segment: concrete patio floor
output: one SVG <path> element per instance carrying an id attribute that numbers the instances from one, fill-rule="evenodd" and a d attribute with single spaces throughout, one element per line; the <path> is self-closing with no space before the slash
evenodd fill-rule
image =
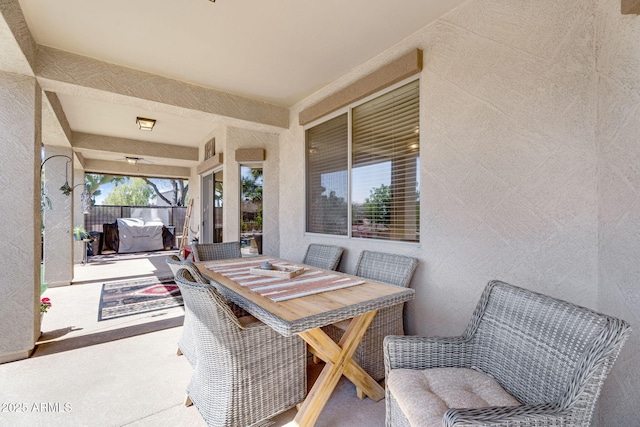
<path id="1" fill-rule="evenodd" d="M 185 407 L 183 403 L 192 368 L 185 357 L 175 355 L 176 344 L 181 333 L 184 310 L 178 307 L 98 322 L 98 304 L 103 283 L 131 278 L 172 275 L 164 260 L 170 252 L 150 253 L 91 257 L 86 265 L 76 265 L 74 283 L 70 286 L 46 289 L 44 296 L 51 298 L 53 306 L 44 316 L 41 335 L 33 355 L 28 359 L 0 365 L 1 402 L 0 426 L 206 426 L 195 406 Z M 376 403 L 369 399 L 359 400 L 355 394 L 355 387 L 343 377 L 316 425 L 328 427 L 384 426 L 384 400 Z M 275 417 L 273 426 L 294 426 L 295 408 Z M 314 379 L 320 366 L 310 366 L 309 376 Z"/>

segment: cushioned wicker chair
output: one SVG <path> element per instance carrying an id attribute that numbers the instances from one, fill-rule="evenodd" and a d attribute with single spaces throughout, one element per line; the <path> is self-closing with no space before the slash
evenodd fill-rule
<path id="1" fill-rule="evenodd" d="M 341 247 L 331 245 L 317 244 L 310 244 L 308 247 L 302 263 L 327 270 L 336 270 L 340 262 L 344 249 Z"/>
<path id="2" fill-rule="evenodd" d="M 285 337 L 251 316 L 237 318 L 214 286 L 198 284 L 184 268 L 176 274 L 176 282 L 179 286 L 186 305 L 194 314 L 191 326 L 196 340 L 197 362 L 187 390 L 188 397 L 187 404 L 194 403 L 208 426 L 251 426 L 301 402 L 306 395 L 306 345 L 298 336 Z"/>
<path id="3" fill-rule="evenodd" d="M 193 329 L 191 325 L 193 314 L 189 308 L 185 304 L 185 311 L 182 334 L 178 342 L 177 355 L 184 355 L 193 367 L 195 365 L 196 359 L 195 340 L 193 336 Z M 181 261 L 176 255 L 172 255 L 167 257 L 166 261 L 174 274 L 174 279 L 179 269 L 187 269 L 196 282 L 202 284 L 207 284 L 210 282 L 202 276 L 195 265 L 189 261 Z"/>
<path id="4" fill-rule="evenodd" d="M 218 260 L 225 259 L 242 258 L 240 242 L 236 240 L 235 242 L 215 243 L 211 243 L 191 244 L 195 262 Z"/>
<path id="5" fill-rule="evenodd" d="M 387 388 L 386 392 L 387 426 L 432 425 L 444 426 L 465 425 L 535 426 L 588 426 L 602 385 L 631 329 L 626 322 L 559 300 L 498 281 L 491 281 L 487 286 L 463 335 L 449 338 L 397 336 L 387 336 L 384 341 Z M 489 384 L 483 391 L 476 387 L 481 382 Z M 434 401 L 446 402 L 450 405 L 431 405 Z M 417 385 L 429 383 L 429 388 Z"/>
<path id="6" fill-rule="evenodd" d="M 404 335 L 403 318 L 403 304 L 380 309 L 366 332 L 353 357 L 356 362 L 370 375 L 376 380 L 384 379 L 385 375 L 383 351 L 383 340 L 386 335 Z M 364 278 L 401 287 L 408 287 L 419 261 L 415 258 L 399 255 L 365 250 L 361 252 L 354 275 Z M 348 323 L 342 322 L 324 327 L 323 330 L 337 342 L 339 341 L 347 327 Z"/>

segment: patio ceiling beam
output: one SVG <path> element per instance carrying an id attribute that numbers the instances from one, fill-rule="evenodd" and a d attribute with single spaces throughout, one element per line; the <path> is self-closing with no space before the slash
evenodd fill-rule
<path id="1" fill-rule="evenodd" d="M 189 147 L 176 145 L 156 143 L 131 139 L 91 134 L 79 132 L 72 132 L 72 146 L 74 151 L 82 153 L 93 152 L 105 152 L 119 154 L 123 156 L 148 157 L 176 160 L 190 161 L 196 163 L 198 162 L 199 151 L 197 147 Z"/>
<path id="2" fill-rule="evenodd" d="M 74 152 L 74 157 L 79 164 L 80 165 L 80 169 L 85 169 L 85 159 L 81 152 Z"/>
<path id="3" fill-rule="evenodd" d="M 135 177 L 137 176 L 150 177 L 184 179 L 189 179 L 191 170 L 187 167 L 160 165 L 137 163 L 139 164 L 131 165 L 126 162 L 103 160 L 85 158 L 84 163 L 85 173 L 92 173 L 130 176 Z"/>
<path id="4" fill-rule="evenodd" d="M 58 97 L 55 93 L 44 91 L 43 102 L 43 124 L 42 139 L 44 144 L 48 145 L 70 147 L 72 138 L 72 132 L 66 116 Z"/>
<path id="5" fill-rule="evenodd" d="M 43 89 L 54 92 L 86 97 L 91 99 L 170 113 L 186 117 L 202 118 L 203 114 L 213 119 L 211 115 L 284 129 L 289 127 L 289 112 L 286 108 L 242 97 L 109 63 L 44 46 L 38 46 L 36 76 Z"/>
<path id="6" fill-rule="evenodd" d="M 4 0 L 0 2 L 0 70 L 23 75 L 34 76 L 35 63 L 36 57 L 36 43 L 29 30 L 18 0 Z"/>

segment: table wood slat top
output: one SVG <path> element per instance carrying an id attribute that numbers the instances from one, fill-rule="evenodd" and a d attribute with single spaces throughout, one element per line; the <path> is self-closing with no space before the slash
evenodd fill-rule
<path id="1" fill-rule="evenodd" d="M 414 298 L 414 290 L 409 288 L 402 288 L 366 280 L 364 283 L 346 288 L 328 291 L 282 301 L 276 302 L 240 285 L 234 281 L 205 267 L 217 263 L 214 261 L 195 263 L 200 271 L 208 278 L 218 282 L 225 288 L 230 291 L 226 296 L 280 333 L 287 336 L 317 327 L 323 326 L 373 310 L 409 301 Z M 348 277 L 354 277 L 338 272 L 332 272 Z M 316 269 L 315 267 L 304 266 L 309 269 Z M 229 262 L 231 260 L 224 260 L 219 263 Z M 296 265 L 305 266 L 302 264 L 290 263 Z"/>

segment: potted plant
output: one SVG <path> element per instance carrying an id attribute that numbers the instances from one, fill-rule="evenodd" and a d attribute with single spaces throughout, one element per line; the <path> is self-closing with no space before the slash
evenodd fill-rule
<path id="1" fill-rule="evenodd" d="M 74 240 L 79 241 L 85 240 L 90 238 L 90 236 L 83 227 L 77 226 L 78 227 L 74 227 L 73 232 L 74 236 Z"/>

